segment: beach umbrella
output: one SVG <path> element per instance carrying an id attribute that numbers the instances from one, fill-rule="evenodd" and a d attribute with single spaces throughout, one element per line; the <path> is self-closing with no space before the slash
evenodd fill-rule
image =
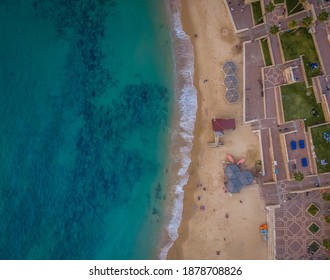
<path id="1" fill-rule="evenodd" d="M 244 174 L 245 180 L 244 178 L 245 182 L 245 185 L 249 185 L 252 184 L 252 183 L 254 179 L 254 177 L 251 172 L 247 171 L 242 171 L 243 176 Z"/>
<path id="2" fill-rule="evenodd" d="M 225 74 L 226 75 L 232 75 L 236 74 L 237 70 L 237 68 L 236 64 L 232 61 L 226 61 L 223 66 L 222 69 L 222 70 Z"/>
<path id="3" fill-rule="evenodd" d="M 226 91 L 225 98 L 228 103 L 232 103 L 236 102 L 239 98 L 240 95 L 239 94 L 238 90 L 235 88 L 231 89 L 227 89 Z"/>
<path id="4" fill-rule="evenodd" d="M 234 163 L 234 158 L 229 154 L 227 154 L 227 158 L 233 165 Z"/>
<path id="5" fill-rule="evenodd" d="M 233 75 L 229 75 L 231 76 L 226 76 L 224 81 L 224 85 L 225 85 L 227 89 L 236 89 L 238 85 L 238 79 Z"/>
<path id="6" fill-rule="evenodd" d="M 239 193 L 240 191 L 243 186 L 239 180 L 237 179 L 231 179 L 233 180 L 229 180 L 227 184 L 227 190 L 231 193 Z"/>
<path id="7" fill-rule="evenodd" d="M 238 176 L 238 178 L 242 184 L 243 185 L 249 185 L 249 180 L 245 175 L 243 172 L 240 172 Z"/>
<path id="8" fill-rule="evenodd" d="M 228 179 L 238 179 L 238 174 L 241 172 L 239 168 L 236 164 L 230 164 L 225 167 L 225 173 Z"/>
<path id="9" fill-rule="evenodd" d="M 225 174 L 227 177 L 228 181 L 226 185 L 229 192 L 232 193 L 236 193 L 240 191 L 243 186 L 252 184 L 254 177 L 251 172 L 247 171 L 241 171 L 237 164 L 230 164 L 225 167 Z"/>

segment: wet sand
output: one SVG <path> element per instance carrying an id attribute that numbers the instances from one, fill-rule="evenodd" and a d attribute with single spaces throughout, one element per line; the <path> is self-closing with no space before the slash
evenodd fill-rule
<path id="1" fill-rule="evenodd" d="M 231 154 L 238 161 L 241 157 L 246 159 L 243 168 L 253 170 L 256 160 L 260 159 L 259 143 L 257 134 L 253 133 L 250 127 L 242 124 L 242 95 L 237 103 L 229 105 L 224 98 L 225 88 L 223 84 L 224 75 L 220 68 L 226 60 L 234 60 L 237 64 L 239 69 L 237 75 L 240 82 L 238 89 L 242 94 L 242 46 L 234 34 L 230 19 L 223 1 L 215 0 L 182 0 L 182 19 L 184 30 L 190 36 L 194 46 L 195 64 L 194 83 L 198 93 L 198 109 L 195 127 L 192 160 L 189 170 L 190 177 L 185 189 L 184 205 L 182 221 L 179 230 L 179 237 L 168 253 L 167 259 L 267 259 L 267 243 L 262 238 L 259 232 L 259 226 L 266 221 L 266 214 L 259 195 L 258 185 L 254 185 L 243 188 L 239 194 L 228 195 L 225 191 L 223 165 L 227 158 L 227 153 Z M 212 117 L 221 118 L 236 118 L 236 131 L 226 132 L 222 140 L 225 145 L 217 148 L 209 148 L 206 143 L 214 141 L 211 123 Z"/>

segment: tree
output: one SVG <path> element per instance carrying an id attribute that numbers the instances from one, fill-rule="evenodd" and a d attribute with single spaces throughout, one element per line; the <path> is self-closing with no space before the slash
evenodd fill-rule
<path id="1" fill-rule="evenodd" d="M 265 9 L 266 13 L 270 13 L 270 12 L 274 11 L 275 7 L 275 6 L 271 1 L 269 4 L 265 5 Z"/>
<path id="2" fill-rule="evenodd" d="M 299 0 L 297 4 L 290 10 L 289 14 L 293 11 L 300 5 L 305 5 L 303 4 L 309 1 L 305 0 Z"/>
<path id="3" fill-rule="evenodd" d="M 326 22 L 327 21 L 329 17 L 329 13 L 325 11 L 322 11 L 317 17 L 318 20 L 322 23 Z"/>
<path id="4" fill-rule="evenodd" d="M 288 23 L 288 27 L 291 29 L 293 29 L 298 26 L 298 22 L 297 21 L 293 19 L 294 20 L 292 20 Z"/>
<path id="5" fill-rule="evenodd" d="M 305 16 L 307 17 L 303 18 L 301 25 L 305 28 L 309 28 L 312 24 L 313 20 L 313 18 L 309 16 Z"/>
<path id="6" fill-rule="evenodd" d="M 274 26 L 271 26 L 269 30 L 271 32 L 269 33 L 273 35 L 277 33 L 278 33 L 280 29 L 277 25 L 272 25 Z"/>
<path id="7" fill-rule="evenodd" d="M 304 179 L 304 175 L 300 172 L 295 172 L 294 175 L 294 179 L 299 182 L 300 182 Z"/>
<path id="8" fill-rule="evenodd" d="M 323 241 L 323 245 L 326 249 L 330 249 L 330 239 L 324 239 Z"/>
<path id="9" fill-rule="evenodd" d="M 275 6 L 271 1 L 269 4 L 265 5 L 265 12 L 262 16 L 258 21 L 259 23 L 261 20 L 266 14 L 271 12 L 274 11 L 275 7 Z"/>

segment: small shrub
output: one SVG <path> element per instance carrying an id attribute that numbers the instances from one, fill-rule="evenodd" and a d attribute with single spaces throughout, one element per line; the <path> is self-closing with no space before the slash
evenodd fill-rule
<path id="1" fill-rule="evenodd" d="M 322 11 L 317 17 L 317 18 L 321 23 L 322 21 L 322 23 L 327 21 L 329 17 L 329 13 L 325 11 Z"/>
<path id="2" fill-rule="evenodd" d="M 269 30 L 270 34 L 274 35 L 280 31 L 280 28 L 276 25 L 272 25 L 274 26 L 271 26 Z"/>
<path id="3" fill-rule="evenodd" d="M 329 201 L 330 201 L 330 194 L 328 191 L 327 193 L 323 193 L 322 198 L 324 199 L 322 200 Z"/>
<path id="4" fill-rule="evenodd" d="M 304 18 L 303 19 L 301 25 L 306 28 L 308 28 L 312 25 L 313 19 L 312 17 L 308 16 Z"/>
<path id="5" fill-rule="evenodd" d="M 324 216 L 326 223 L 329 223 L 330 225 L 330 215 L 325 215 L 327 216 Z"/>
<path id="6" fill-rule="evenodd" d="M 308 230 L 313 234 L 316 234 L 320 229 L 320 228 L 317 224 L 313 223 L 309 226 Z"/>
<path id="7" fill-rule="evenodd" d="M 297 27 L 298 25 L 298 24 L 297 20 L 293 20 L 295 19 L 291 20 L 288 24 L 288 27 L 291 29 L 293 29 Z"/>
<path id="8" fill-rule="evenodd" d="M 330 239 L 326 239 L 324 240 L 323 241 L 323 245 L 325 248 L 329 250 L 330 248 Z"/>
<path id="9" fill-rule="evenodd" d="M 319 208 L 315 205 L 313 204 L 309 206 L 308 210 L 307 210 L 310 215 L 314 216 L 319 212 Z"/>
<path id="10" fill-rule="evenodd" d="M 293 176 L 294 176 L 295 181 L 298 181 L 299 182 L 303 180 L 304 179 L 304 175 L 300 172 L 295 172 Z"/>
<path id="11" fill-rule="evenodd" d="M 313 241 L 309 246 L 308 248 L 311 252 L 316 253 L 320 248 L 320 246 L 317 242 Z"/>

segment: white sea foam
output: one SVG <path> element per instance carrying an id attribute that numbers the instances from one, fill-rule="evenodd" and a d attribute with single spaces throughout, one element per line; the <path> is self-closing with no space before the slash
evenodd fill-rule
<path id="1" fill-rule="evenodd" d="M 194 137 L 193 133 L 197 109 L 197 92 L 193 84 L 194 68 L 194 60 L 193 47 L 189 36 L 183 30 L 181 19 L 181 4 L 179 0 L 170 0 L 170 6 L 171 20 L 173 31 L 172 35 L 174 46 L 175 65 L 176 71 L 176 98 L 179 104 L 179 120 L 175 127 L 172 138 L 180 145 L 179 149 L 180 153 L 175 159 L 179 164 L 176 182 L 170 188 L 171 196 L 173 200 L 170 211 L 170 216 L 167 225 L 168 242 L 162 248 L 160 254 L 160 259 L 166 259 L 168 251 L 178 237 L 178 229 L 181 223 L 183 206 L 184 191 L 184 187 L 187 183 L 189 177 L 188 170 L 191 160 L 191 156 L 192 142 Z"/>

